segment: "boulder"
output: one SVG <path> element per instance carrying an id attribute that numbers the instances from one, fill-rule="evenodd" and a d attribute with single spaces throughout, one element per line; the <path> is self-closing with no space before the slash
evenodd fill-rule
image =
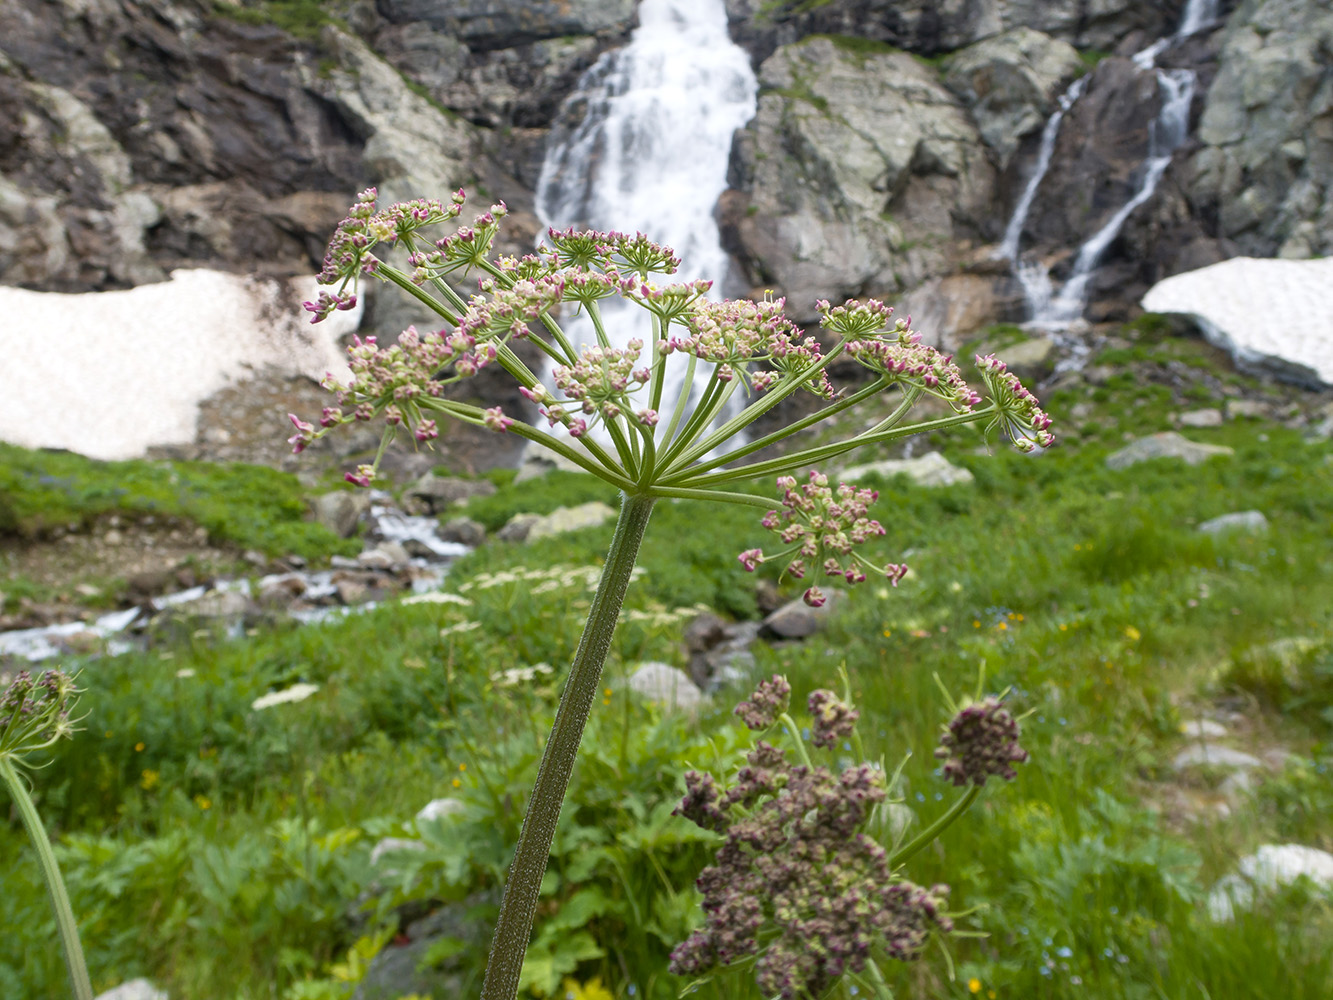
<path id="1" fill-rule="evenodd" d="M 1062 90 L 1085 68 L 1074 46 L 1027 27 L 1019 27 L 991 37 L 953 53 L 942 64 L 945 85 L 966 105 L 983 139 L 996 153 L 999 167 L 1004 170 L 1023 137 L 1041 130 Z"/>
<path id="2" fill-rule="evenodd" d="M 818 632 L 844 598 L 842 591 L 825 587 L 826 603 L 819 607 L 811 607 L 799 598 L 789 602 L 767 616 L 762 623 L 761 633 L 783 639 L 801 639 Z"/>
<path id="3" fill-rule="evenodd" d="M 913 329 L 920 332 L 924 341 L 947 352 L 953 352 L 983 329 L 997 321 L 1004 310 L 1003 302 L 997 292 L 997 282 L 994 276 L 966 273 L 959 273 L 933 278 L 903 295 L 894 307 L 896 314 L 911 318 Z"/>
<path id="4" fill-rule="evenodd" d="M 1173 431 L 1167 431 L 1134 440 L 1125 447 L 1106 457 L 1106 465 L 1112 469 L 1124 469 L 1140 462 L 1163 458 L 1179 458 L 1189 465 L 1197 465 L 1210 458 L 1217 456 L 1228 456 L 1234 454 L 1234 449 L 1226 446 L 1204 444 L 1191 441 Z"/>
<path id="5" fill-rule="evenodd" d="M 542 517 L 530 525 L 526 537 L 527 542 L 576 530 L 599 526 L 616 517 L 615 509 L 599 501 L 593 501 L 571 507 L 561 507 Z"/>
<path id="6" fill-rule="evenodd" d="M 355 532 L 361 517 L 369 508 L 370 502 L 368 495 L 359 491 L 339 490 L 317 496 L 312 504 L 316 521 L 343 538 L 351 537 Z"/>
<path id="7" fill-rule="evenodd" d="M 483 544 L 486 539 L 485 527 L 479 522 L 467 517 L 457 517 L 444 522 L 437 531 L 438 537 L 445 541 L 453 542 L 475 548 Z"/>
<path id="8" fill-rule="evenodd" d="M 386 571 L 399 569 L 410 564 L 410 557 L 403 545 L 395 541 L 383 541 L 374 548 L 365 550 L 356 557 L 357 565 L 366 569 Z"/>
<path id="9" fill-rule="evenodd" d="M 496 485 L 488 480 L 473 480 L 450 477 L 438 476 L 432 473 L 427 473 L 408 487 L 407 491 L 408 495 L 423 500 L 430 511 L 437 514 L 453 504 L 479 496 L 490 496 L 496 492 Z"/>
<path id="10" fill-rule="evenodd" d="M 630 677 L 628 683 L 629 689 L 639 697 L 668 709 L 689 711 L 697 708 L 704 700 L 704 694 L 685 672 L 667 664 L 658 662 L 645 662 L 638 667 Z"/>
<path id="11" fill-rule="evenodd" d="M 564 456 L 530 442 L 523 450 L 518 470 L 513 482 L 517 483 L 540 477 L 555 470 L 585 473 L 582 468 Z"/>
<path id="12" fill-rule="evenodd" d="M 462 902 L 446 904 L 423 918 L 408 923 L 401 937 L 393 941 L 377 954 L 352 996 L 352 1000 L 394 1000 L 407 995 L 449 997 L 464 996 L 474 984 L 466 973 L 463 957 L 484 952 L 489 943 L 497 900 L 490 894 L 477 894 Z M 450 938 L 460 943 L 456 956 L 444 959 L 435 965 L 421 968 L 422 962 L 434 943 Z"/>
<path id="13" fill-rule="evenodd" d="M 1209 341 L 1231 352 L 1238 365 L 1311 387 L 1333 384 L 1333 298 L 1327 291 L 1333 284 L 1333 257 L 1317 260 L 1281 260 L 1240 257 L 1167 278 L 1153 286 L 1142 299 L 1143 308 L 1153 312 L 1186 315 L 1195 322 Z"/>
<path id="14" fill-rule="evenodd" d="M 1039 381 L 1051 373 L 1054 368 L 1056 359 L 1056 345 L 1053 340 L 1043 337 L 1036 337 L 1012 344 L 993 352 L 1006 363 L 1009 371 L 1029 385 Z"/>
<path id="15" fill-rule="evenodd" d="M 1305 878 L 1322 890 L 1333 889 L 1333 854 L 1311 847 L 1295 844 L 1263 845 L 1238 863 L 1237 871 L 1220 879 L 1208 896 L 1207 905 L 1211 917 L 1219 922 L 1232 920 L 1237 908 L 1248 908 L 1254 901 L 1257 893 L 1267 893 Z"/>
<path id="16" fill-rule="evenodd" d="M 505 542 L 522 542 L 527 539 L 532 528 L 535 524 L 542 520 L 542 515 L 524 512 L 514 514 L 494 535 L 497 540 Z"/>
<path id="17" fill-rule="evenodd" d="M 1254 510 L 1230 513 L 1213 518 L 1199 524 L 1198 531 L 1210 534 L 1223 534 L 1231 532 L 1260 533 L 1268 530 L 1269 522 L 1262 512 Z"/>
<path id="18" fill-rule="evenodd" d="M 874 46 L 850 46 L 824 37 L 781 47 L 759 67 L 760 92 L 757 115 L 736 138 L 730 181 L 745 197 L 728 201 L 721 224 L 724 245 L 742 258 L 753 284 L 774 283 L 786 294 L 789 312 L 801 323 L 816 318 L 815 300 L 864 295 L 883 297 L 914 286 L 948 269 L 948 241 L 972 232 L 991 211 L 994 174 L 976 130 L 959 103 L 930 70 L 905 53 Z"/>
<path id="19" fill-rule="evenodd" d="M 918 457 L 903 459 L 887 460 L 853 466 L 842 471 L 839 478 L 850 480 L 857 480 L 873 474 L 888 480 L 897 475 L 906 475 L 915 484 L 926 487 L 937 487 L 972 483 L 975 477 L 969 470 L 952 465 L 940 452 L 932 451 Z"/>
<path id="20" fill-rule="evenodd" d="M 750 647 L 758 635 L 761 627 L 759 622 L 728 623 L 711 612 L 703 612 L 686 627 L 684 635 L 689 675 L 699 687 L 710 693 L 730 684 L 744 681 L 751 676 L 755 662 Z"/>

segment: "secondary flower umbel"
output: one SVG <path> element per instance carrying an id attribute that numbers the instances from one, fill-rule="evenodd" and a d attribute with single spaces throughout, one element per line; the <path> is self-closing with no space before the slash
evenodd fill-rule
<path id="1" fill-rule="evenodd" d="M 699 975 L 755 955 L 754 977 L 764 996 L 779 996 L 786 1000 L 821 995 L 840 975 L 862 972 L 877 954 L 902 961 L 916 958 L 932 932 L 948 932 L 953 926 L 944 909 L 948 887 L 922 888 L 896 876 L 888 852 L 863 831 L 873 811 L 885 798 L 883 772 L 862 763 L 836 774 L 825 767 L 789 763 L 782 750 L 760 740 L 746 758 L 732 788 L 722 793 L 711 774 L 688 773 L 686 793 L 675 813 L 726 836 L 713 864 L 702 871 L 696 884 L 703 895 L 704 924 L 672 952 L 670 970 L 679 975 Z M 810 706 L 826 737 L 839 738 L 850 733 L 857 711 L 825 690 L 811 695 Z M 764 705 L 763 722 L 785 696 L 785 679 L 774 677 L 736 711 L 749 725 L 747 706 Z"/>
<path id="2" fill-rule="evenodd" d="M 794 556 L 784 570 L 794 578 L 803 578 L 809 566 L 816 564 L 825 575 L 842 577 L 850 585 L 866 580 L 864 569 L 883 574 L 894 586 L 907 573 L 906 564 L 875 565 L 854 550 L 871 538 L 886 534 L 880 522 L 869 517 L 869 507 L 878 497 L 875 491 L 843 483 L 834 491 L 823 474 L 811 470 L 808 483 L 798 487 L 793 476 L 779 477 L 776 484 L 783 493 L 783 511 L 770 510 L 763 520 L 763 526 L 775 532 L 788 547 L 769 556 L 759 549 L 746 550 L 737 557 L 747 571 L 753 571 L 760 563 Z M 824 605 L 826 598 L 816 585 L 805 590 L 804 601 L 813 606 Z"/>

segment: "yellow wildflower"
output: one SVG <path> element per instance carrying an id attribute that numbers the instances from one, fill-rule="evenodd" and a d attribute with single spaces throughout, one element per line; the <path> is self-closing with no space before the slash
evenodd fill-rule
<path id="1" fill-rule="evenodd" d="M 562 984 L 564 1000 L 615 1000 L 614 995 L 602 983 L 600 977 L 594 977 L 582 985 L 572 978 L 566 978 Z"/>

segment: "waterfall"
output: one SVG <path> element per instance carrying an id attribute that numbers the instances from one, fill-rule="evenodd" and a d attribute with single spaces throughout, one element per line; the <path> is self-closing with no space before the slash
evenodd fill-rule
<path id="1" fill-rule="evenodd" d="M 653 240 L 671 246 L 682 261 L 681 269 L 666 282 L 713 278 L 712 297 L 719 298 L 730 259 L 722 248 L 713 209 L 724 189 L 733 134 L 755 115 L 757 84 L 746 53 L 729 40 L 723 0 L 644 0 L 639 8 L 640 25 L 625 48 L 604 55 L 585 75 L 563 107 L 549 142 L 537 190 L 537 212 L 546 226 L 643 232 Z M 620 348 L 633 336 L 651 342 L 651 316 L 639 307 L 613 297 L 601 303 L 609 337 Z M 591 325 L 581 317 L 566 325 L 575 344 L 596 342 Z M 663 400 L 675 400 L 681 373 L 669 365 Z"/>
<path id="2" fill-rule="evenodd" d="M 1088 79 L 1086 75 L 1079 78 L 1059 97 L 1057 109 L 1047 121 L 1043 129 L 1037 162 L 1007 226 L 997 257 L 1013 262 L 1017 260 L 1022 231 L 1037 191 L 1048 170 L 1063 117 L 1082 94 Z"/>
<path id="3" fill-rule="evenodd" d="M 1131 198 L 1080 247 L 1070 274 L 1059 292 L 1055 294 L 1047 268 L 1039 262 L 1019 260 L 1019 241 L 1037 190 L 1048 169 L 1062 119 L 1082 94 L 1086 76 L 1075 82 L 1059 100 L 1059 106 L 1045 125 L 1036 166 L 1007 226 L 997 257 L 1011 261 L 1030 312 L 1030 326 L 1061 331 L 1081 317 L 1086 306 L 1087 286 L 1103 254 L 1117 236 L 1132 212 L 1153 195 L 1173 156 L 1188 137 L 1189 111 L 1197 80 L 1196 73 L 1187 69 L 1162 70 L 1156 67 L 1157 57 L 1166 49 L 1216 21 L 1219 0 L 1188 0 L 1176 31 L 1135 54 L 1133 60 L 1140 69 L 1155 72 L 1164 104 L 1150 127 L 1148 157 L 1138 170 L 1139 178 Z"/>

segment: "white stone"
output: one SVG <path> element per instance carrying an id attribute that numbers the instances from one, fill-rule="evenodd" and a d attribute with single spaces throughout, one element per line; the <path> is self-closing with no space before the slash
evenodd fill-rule
<path id="1" fill-rule="evenodd" d="M 599 501 L 593 501 L 579 505 L 559 508 L 532 524 L 526 536 L 527 541 L 531 541 L 579 529 L 601 525 L 608 520 L 616 517 L 615 509 Z"/>
<path id="2" fill-rule="evenodd" d="M 372 849 L 370 856 L 370 865 L 377 865 L 382 858 L 390 854 L 406 851 L 425 851 L 425 844 L 418 840 L 390 837 L 379 840 Z"/>
<path id="3" fill-rule="evenodd" d="M 938 451 L 931 451 L 919 457 L 896 460 L 889 460 L 853 466 L 841 472 L 840 478 L 847 480 L 857 480 L 871 474 L 877 474 L 886 479 L 905 473 L 915 484 L 930 487 L 972 483 L 974 478 L 970 471 L 953 465 Z"/>
<path id="4" fill-rule="evenodd" d="M 1172 762 L 1173 768 L 1178 771 L 1189 767 L 1206 766 L 1234 769 L 1246 769 L 1262 767 L 1262 761 L 1250 754 L 1212 743 L 1200 743 L 1187 747 L 1176 755 Z"/>
<path id="5" fill-rule="evenodd" d="M 664 663 L 650 661 L 640 665 L 629 679 L 629 689 L 646 700 L 671 708 L 691 710 L 699 706 L 704 697 L 702 691 L 683 671 Z"/>
<path id="6" fill-rule="evenodd" d="M 1181 733 L 1189 738 L 1199 739 L 1223 737 L 1227 734 L 1226 728 L 1213 720 L 1205 719 L 1197 719 L 1183 723 L 1180 728 Z"/>
<path id="7" fill-rule="evenodd" d="M 1208 896 L 1208 911 L 1215 921 L 1226 921 L 1234 917 L 1235 907 L 1247 907 L 1251 905 L 1257 892 L 1269 892 L 1307 877 L 1320 888 L 1333 890 L 1333 854 L 1314 848 L 1296 844 L 1270 845 L 1260 846 L 1256 852 L 1238 862 L 1237 872 L 1223 877 Z"/>
<path id="8" fill-rule="evenodd" d="M 410 557 L 403 545 L 396 541 L 390 540 L 381 543 L 372 549 L 365 550 L 357 556 L 357 562 L 363 568 L 374 570 L 387 570 L 408 565 L 410 561 Z"/>
<path id="9" fill-rule="evenodd" d="M 1215 408 L 1206 408 L 1198 410 L 1186 412 L 1179 416 L 1179 423 L 1184 426 L 1197 428 L 1222 426 L 1223 420 L 1222 410 Z"/>
<path id="10" fill-rule="evenodd" d="M 358 328 L 361 305 L 313 326 L 299 304 L 318 294 L 313 277 L 282 281 L 201 270 L 174 270 L 169 281 L 118 291 L 77 294 L 45 293 L 0 285 L 0 356 L 5 358 L 5 391 L 0 394 L 0 440 L 31 448 L 63 448 L 102 460 L 138 457 L 151 446 L 194 442 L 200 402 L 260 369 L 321 379 L 327 370 L 344 379 L 348 373 L 338 339 Z"/>
<path id="11" fill-rule="evenodd" d="M 465 811 L 466 807 L 460 800 L 448 797 L 431 800 L 416 815 L 416 820 L 418 824 L 442 819 Z"/>
<path id="12" fill-rule="evenodd" d="M 1294 260 L 1235 258 L 1171 277 L 1154 285 L 1141 301 L 1145 311 L 1182 314 L 1192 317 L 1209 340 L 1232 352 L 1239 365 L 1270 369 L 1283 376 L 1309 384 L 1333 384 L 1333 280 L 1333 258 Z"/>
<path id="13" fill-rule="evenodd" d="M 140 978 L 122 984 L 97 996 L 95 1000 L 168 1000 L 168 994 L 154 987 L 148 979 Z"/>
<path id="14" fill-rule="evenodd" d="M 1268 530 L 1269 522 L 1262 512 L 1254 510 L 1225 514 L 1201 523 L 1198 527 L 1199 531 L 1211 534 L 1222 534 L 1235 531 L 1241 531 L 1251 533 L 1258 533 Z"/>
<path id="15" fill-rule="evenodd" d="M 1112 469 L 1122 469 L 1141 462 L 1161 458 L 1178 458 L 1190 465 L 1197 465 L 1213 456 L 1228 456 L 1234 454 L 1234 449 L 1227 446 L 1205 444 L 1192 441 L 1173 431 L 1167 431 L 1134 440 L 1123 448 L 1106 457 L 1105 464 Z"/>
<path id="16" fill-rule="evenodd" d="M 1245 400 L 1228 400 L 1226 404 L 1226 415 L 1228 419 L 1235 419 L 1242 418 L 1257 419 L 1269 416 L 1270 410 L 1268 404 L 1258 400 Z"/>

